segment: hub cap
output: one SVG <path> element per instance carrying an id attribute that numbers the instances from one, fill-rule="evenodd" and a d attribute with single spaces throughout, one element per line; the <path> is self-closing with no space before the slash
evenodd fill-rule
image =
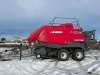
<path id="1" fill-rule="evenodd" d="M 60 56 L 62 59 L 66 59 L 67 57 L 67 53 L 66 52 L 62 52 L 60 55 Z"/>
<path id="2" fill-rule="evenodd" d="M 76 55 L 77 58 L 80 59 L 83 57 L 83 53 L 81 52 L 77 52 Z"/>
<path id="3" fill-rule="evenodd" d="M 42 57 L 38 54 L 37 57 L 38 58 Z"/>

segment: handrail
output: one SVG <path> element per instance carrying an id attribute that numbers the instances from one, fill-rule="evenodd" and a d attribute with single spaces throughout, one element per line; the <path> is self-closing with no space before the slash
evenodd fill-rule
<path id="1" fill-rule="evenodd" d="M 58 19 L 66 19 L 70 20 L 74 20 L 76 21 L 70 22 L 74 25 L 72 26 L 76 25 L 78 28 L 82 28 L 80 26 L 77 18 L 68 18 L 60 17 L 56 17 L 49 23 L 47 24 L 51 26 L 55 24 L 63 24 L 61 23 L 55 23 L 55 20 Z M 67 23 L 67 22 L 66 21 L 66 23 Z M 75 23 L 76 23 L 76 24 L 75 25 Z"/>

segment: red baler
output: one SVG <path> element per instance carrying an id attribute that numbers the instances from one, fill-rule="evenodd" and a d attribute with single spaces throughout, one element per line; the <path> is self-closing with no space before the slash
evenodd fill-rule
<path id="1" fill-rule="evenodd" d="M 80 61 L 84 59 L 84 51 L 87 50 L 86 39 L 82 31 L 82 29 L 79 24 L 77 19 L 75 18 L 63 18 L 57 17 L 55 18 L 47 25 L 41 27 L 36 30 L 29 36 L 28 41 L 34 48 L 34 53 L 36 56 L 36 58 L 42 58 L 53 57 L 57 57 L 59 61 L 60 60 L 63 61 L 68 60 L 71 55 L 72 59 L 77 60 L 75 61 Z M 55 22 L 56 19 L 70 20 L 74 20 L 73 22 L 61 23 Z"/>

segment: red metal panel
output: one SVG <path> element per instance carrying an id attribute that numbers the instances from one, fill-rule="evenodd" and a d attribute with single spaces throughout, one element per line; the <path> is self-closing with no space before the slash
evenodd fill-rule
<path id="1" fill-rule="evenodd" d="M 80 29 L 74 29 L 73 25 L 69 23 L 66 24 L 65 24 L 58 26 L 44 26 L 38 29 L 32 33 L 28 39 L 29 42 L 34 42 L 36 40 L 47 43 L 48 45 L 48 43 L 55 44 L 63 44 L 64 45 L 68 43 L 69 42 L 85 42 L 85 39 L 82 33 L 82 30 Z"/>
<path id="2" fill-rule="evenodd" d="M 31 34 L 28 39 L 29 44 L 30 43 L 33 42 L 37 40 L 37 38 L 43 29 L 47 27 L 48 26 L 43 26 L 33 32 Z"/>

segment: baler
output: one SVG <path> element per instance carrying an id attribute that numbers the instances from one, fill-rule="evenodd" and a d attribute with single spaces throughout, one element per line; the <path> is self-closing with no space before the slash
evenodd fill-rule
<path id="1" fill-rule="evenodd" d="M 83 32 L 83 30 L 80 26 L 77 18 L 69 18 L 55 17 L 50 23 L 39 28 L 33 32 L 31 34 L 28 39 L 28 43 L 29 42 L 31 46 L 33 46 L 34 51 L 33 51 L 36 56 L 36 58 L 48 58 L 55 57 L 59 60 L 61 61 L 65 61 L 69 59 L 70 56 L 73 60 L 79 61 L 83 60 L 85 56 L 84 52 L 89 49 L 88 44 L 90 43 L 91 45 L 91 41 L 94 41 L 95 37 L 94 39 L 95 30 L 91 31 L 92 32 L 87 31 Z M 64 23 L 58 23 L 61 22 L 58 19 L 66 20 L 66 22 Z M 67 22 L 67 20 L 72 20 L 72 22 Z M 57 19 L 59 22 L 56 22 Z M 88 38 L 86 37 L 91 36 Z"/>

